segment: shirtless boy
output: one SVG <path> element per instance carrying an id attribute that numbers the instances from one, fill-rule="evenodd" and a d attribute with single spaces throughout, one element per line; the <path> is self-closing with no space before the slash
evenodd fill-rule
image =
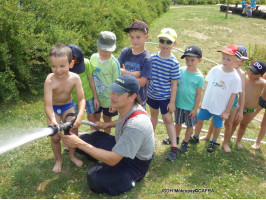
<path id="1" fill-rule="evenodd" d="M 264 114 L 261 124 L 261 126 L 258 137 L 256 141 L 251 147 L 253 149 L 259 149 L 260 147 L 260 143 L 264 137 L 266 132 L 266 113 L 264 110 Z M 265 110 L 266 106 L 266 88 L 264 88 L 261 95 L 259 99 L 259 105 L 256 111 L 255 115 L 256 115 L 264 108 Z M 264 79 L 266 79 L 266 74 L 264 74 Z"/>
<path id="2" fill-rule="evenodd" d="M 266 80 L 262 78 L 264 77 L 263 76 L 266 71 L 266 65 L 264 62 L 260 61 L 256 61 L 252 63 L 252 64 L 249 68 L 248 75 L 246 75 L 245 86 L 245 100 L 244 109 L 243 111 L 244 115 L 243 119 L 240 123 L 239 130 L 238 128 L 236 143 L 239 148 L 243 148 L 241 141 L 247 127 L 250 122 L 254 117 L 256 113 L 256 109 L 258 106 L 259 98 L 264 87 L 266 87 Z M 233 134 L 239 122 L 235 121 L 232 126 L 231 135 Z"/>
<path id="3" fill-rule="evenodd" d="M 68 113 L 75 113 L 74 105 L 72 98 L 72 91 L 75 86 L 76 88 L 78 100 L 78 105 L 79 111 L 75 122 L 72 129 L 76 129 L 81 124 L 83 115 L 85 108 L 85 99 L 81 81 L 78 75 L 69 71 L 69 69 L 73 67 L 74 63 L 74 60 L 72 60 L 72 52 L 70 48 L 62 44 L 58 44 L 53 47 L 50 51 L 49 56 L 52 72 L 47 77 L 44 84 L 44 89 L 45 111 L 47 118 L 48 125 L 52 126 L 56 125 L 57 127 L 60 123 Z M 60 131 L 51 137 L 51 143 L 52 149 L 56 159 L 56 162 L 53 169 L 53 172 L 57 173 L 61 172 L 62 168 L 62 161 L 63 163 L 61 152 Z M 75 149 L 69 149 L 69 155 L 71 160 L 74 164 L 78 166 L 82 166 L 83 162 L 75 157 Z"/>

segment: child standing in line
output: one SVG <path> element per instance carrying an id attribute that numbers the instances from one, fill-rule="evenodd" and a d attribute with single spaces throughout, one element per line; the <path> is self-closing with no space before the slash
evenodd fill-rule
<path id="1" fill-rule="evenodd" d="M 157 123 L 158 122 L 159 108 L 161 111 L 162 117 L 172 144 L 172 148 L 167 157 L 168 160 L 172 161 L 176 160 L 178 150 L 175 135 L 175 129 L 173 121 L 172 114 L 175 110 L 175 103 L 177 88 L 177 82 L 180 78 L 179 67 L 179 63 L 171 51 L 173 47 L 177 44 L 177 34 L 173 29 L 169 28 L 163 28 L 158 36 L 159 40 L 159 45 L 160 51 L 151 56 L 152 64 L 152 74 L 149 85 L 148 90 L 148 98 L 147 103 L 150 107 L 151 121 L 153 125 L 154 132 L 155 132 Z"/>
<path id="2" fill-rule="evenodd" d="M 232 109 L 231 109 L 229 117 L 224 122 L 224 128 L 225 126 L 224 135 L 224 139 L 220 139 L 223 143 L 223 148 L 225 152 L 231 152 L 231 150 L 228 144 L 232 136 L 231 131 L 232 125 L 234 120 L 238 122 L 240 122 L 243 118 L 243 113 L 245 98 L 245 76 L 246 78 L 245 72 L 240 68 L 242 67 L 245 60 L 250 60 L 247 56 L 247 50 L 244 46 L 240 45 L 237 45 L 238 47 L 236 55 L 239 59 L 235 68 L 239 75 L 241 79 L 242 87 L 242 92 L 241 92 L 237 95 L 236 96 Z M 212 122 L 209 127 L 208 133 L 207 135 L 200 138 L 200 140 L 210 140 L 211 136 L 213 132 L 213 127 Z"/>
<path id="3" fill-rule="evenodd" d="M 46 79 L 44 85 L 44 89 L 45 111 L 47 117 L 48 125 L 53 126 L 58 126 L 63 120 L 65 116 L 69 113 L 75 113 L 74 104 L 72 98 L 72 91 L 75 86 L 76 88 L 79 108 L 76 121 L 75 122 L 72 129 L 69 130 L 74 133 L 73 129 L 78 128 L 81 123 L 85 107 L 85 101 L 84 94 L 81 81 L 79 76 L 75 73 L 69 72 L 69 69 L 73 67 L 74 63 L 74 60 L 72 60 L 72 52 L 70 48 L 62 44 L 58 44 L 50 50 L 49 56 L 51 67 L 53 73 L 49 74 Z M 62 159 L 60 138 L 60 131 L 51 137 L 51 143 L 52 149 L 56 159 L 56 164 L 54 165 L 53 172 L 58 173 L 62 171 L 62 165 L 63 161 Z M 82 166 L 83 162 L 75 157 L 75 149 L 69 149 L 69 155 L 71 160 L 74 164 L 78 166 Z"/>
<path id="4" fill-rule="evenodd" d="M 94 114 L 99 107 L 99 101 L 97 95 L 93 78 L 93 72 L 95 69 L 94 67 L 89 60 L 90 59 L 84 58 L 84 57 L 83 53 L 79 46 L 72 44 L 67 44 L 67 45 L 72 51 L 72 57 L 74 61 L 74 66 L 69 70 L 72 72 L 78 74 L 81 80 L 86 102 L 86 106 L 87 118 L 90 121 L 95 123 L 96 121 L 94 118 Z M 72 97 L 74 102 L 75 108 L 76 113 L 78 113 L 78 109 L 76 88 L 74 88 L 72 92 Z M 95 128 L 91 126 L 91 129 L 95 130 Z"/>
<path id="5" fill-rule="evenodd" d="M 266 113 L 264 110 L 264 115 L 261 123 L 260 128 L 259 134 L 256 141 L 251 147 L 253 149 L 259 149 L 260 147 L 260 143 L 264 137 L 266 132 Z M 260 97 L 259 101 L 259 105 L 256 111 L 255 116 L 260 112 L 263 108 L 266 109 L 266 89 L 265 87 Z"/>
<path id="6" fill-rule="evenodd" d="M 104 31 L 99 34 L 97 43 L 98 53 L 93 54 L 90 60 L 92 64 L 96 70 L 92 72 L 96 89 L 98 98 L 100 103 L 100 107 L 94 114 L 94 121 L 92 122 L 100 121 L 101 117 L 101 112 L 103 112 L 103 118 L 104 122 L 111 122 L 113 116 L 117 116 L 117 111 L 111 108 L 111 102 L 110 97 L 111 91 L 108 85 L 114 82 L 120 74 L 120 68 L 119 63 L 116 58 L 112 54 L 116 48 L 116 37 L 114 33 L 108 31 Z M 111 129 L 107 128 L 103 131 L 109 134 Z"/>
<path id="7" fill-rule="evenodd" d="M 186 152 L 189 147 L 188 144 L 189 140 L 193 133 L 193 128 L 197 122 L 197 113 L 200 106 L 200 102 L 202 98 L 202 90 L 204 87 L 204 78 L 201 72 L 197 68 L 198 64 L 202 61 L 202 52 L 200 48 L 196 46 L 189 46 L 185 51 L 181 59 L 185 58 L 186 66 L 180 68 L 181 79 L 178 85 L 178 89 L 176 97 L 176 104 L 175 118 L 176 136 L 179 141 L 180 131 L 181 133 L 182 125 L 185 121 L 187 127 L 186 130 L 185 137 L 180 147 L 180 151 Z"/>
<path id="8" fill-rule="evenodd" d="M 142 106 L 146 109 L 147 86 L 146 85 L 151 77 L 151 60 L 150 56 L 148 52 L 145 48 L 145 43 L 149 37 L 148 31 L 148 27 L 146 23 L 142 21 L 134 21 L 129 27 L 123 30 L 129 35 L 132 47 L 126 47 L 122 49 L 121 53 L 118 58 L 121 68 L 121 74 L 130 74 L 135 76 L 139 82 L 141 87 L 139 92 L 141 99 L 143 103 Z"/>
<path id="9" fill-rule="evenodd" d="M 240 124 L 237 134 L 237 136 L 236 143 L 239 148 L 243 148 L 243 146 L 241 143 L 242 138 L 248 125 L 255 116 L 258 105 L 259 99 L 262 91 L 266 86 L 266 80 L 262 78 L 264 77 L 263 76 L 266 71 L 266 63 L 265 63 L 261 61 L 256 61 L 252 63 L 252 64 L 249 68 L 248 75 L 246 75 L 245 86 L 245 101 L 243 113 L 244 113 L 244 117 Z M 233 134 L 237 127 L 239 123 L 238 122 L 234 122 L 232 127 L 231 134 Z"/>
<path id="10" fill-rule="evenodd" d="M 237 45 L 229 45 L 225 50 L 217 52 L 222 52 L 222 65 L 218 65 L 212 68 L 208 73 L 206 77 L 207 82 L 205 88 L 206 88 L 201 107 L 197 115 L 197 123 L 195 128 L 195 132 L 194 136 L 190 139 L 190 143 L 199 143 L 199 135 L 203 125 L 204 120 L 208 120 L 213 116 L 213 120 L 214 130 L 213 137 L 207 150 L 209 153 L 214 152 L 218 144 L 217 141 L 223 124 L 223 120 L 228 118 L 235 99 L 236 94 L 242 91 L 241 81 L 240 77 L 237 72 L 234 68 L 237 64 L 238 58 L 236 54 L 238 47 Z"/>

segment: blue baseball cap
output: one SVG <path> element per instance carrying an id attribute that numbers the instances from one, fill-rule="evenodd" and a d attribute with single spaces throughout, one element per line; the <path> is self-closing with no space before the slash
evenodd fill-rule
<path id="1" fill-rule="evenodd" d="M 85 71 L 84 56 L 82 51 L 79 46 L 72 44 L 67 44 L 67 45 L 72 51 L 72 57 L 74 58 L 72 58 L 75 62 L 74 66 L 73 67 L 68 70 L 77 74 L 80 74 L 84 72 Z"/>
<path id="2" fill-rule="evenodd" d="M 128 92 L 139 93 L 140 87 L 138 80 L 132 75 L 125 74 L 118 77 L 112 84 L 108 85 L 109 88 L 114 92 L 118 94 L 122 94 Z"/>

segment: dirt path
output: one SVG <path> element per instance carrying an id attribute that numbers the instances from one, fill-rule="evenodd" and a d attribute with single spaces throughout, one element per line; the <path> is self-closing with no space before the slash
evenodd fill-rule
<path id="1" fill-rule="evenodd" d="M 195 7 L 193 6 L 187 5 L 189 6 L 183 5 L 171 5 L 170 8 L 173 9 L 184 7 Z M 266 6 L 264 5 L 260 5 L 256 4 L 259 6 L 258 10 L 262 10 L 262 11 L 266 12 Z M 241 7 L 243 5 L 239 4 L 238 3 L 238 7 Z M 234 4 L 229 5 L 233 7 L 236 5 Z M 215 4 L 218 6 L 223 5 L 221 4 Z M 200 6 L 196 6 L 199 7 L 200 9 Z"/>

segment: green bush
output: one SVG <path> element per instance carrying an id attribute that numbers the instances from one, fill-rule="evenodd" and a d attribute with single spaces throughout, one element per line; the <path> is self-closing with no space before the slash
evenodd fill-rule
<path id="1" fill-rule="evenodd" d="M 149 24 L 156 18 L 168 10 L 171 0 L 104 0 L 77 0 L 73 1 L 65 0 L 40 0 L 36 1 L 28 0 L 21 0 L 20 8 L 17 4 L 18 0 L 0 0 L 0 59 L 1 63 L 0 68 L 0 102 L 13 101 L 18 101 L 23 93 L 35 94 L 42 93 L 43 89 L 43 83 L 50 70 L 47 56 L 50 48 L 57 43 L 62 43 L 66 44 L 71 43 L 79 45 L 84 52 L 85 56 L 89 57 L 92 53 L 96 51 L 96 43 L 99 32 L 106 30 L 114 32 L 117 37 L 117 49 L 121 48 L 126 35 L 122 30 L 135 20 L 142 20 Z"/>

